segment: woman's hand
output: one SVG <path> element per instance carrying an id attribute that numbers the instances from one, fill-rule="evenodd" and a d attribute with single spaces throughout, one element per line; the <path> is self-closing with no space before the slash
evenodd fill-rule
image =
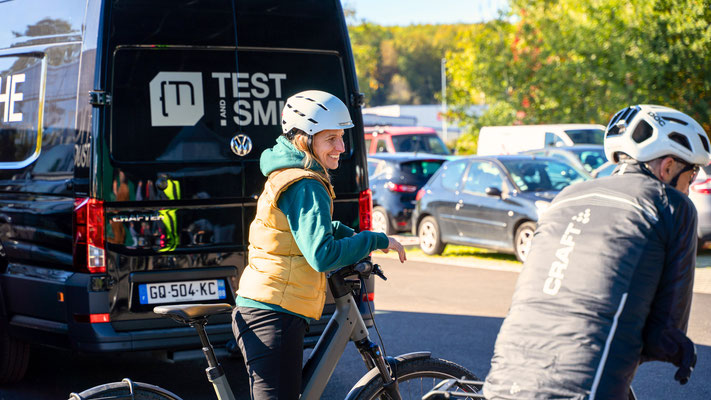
<path id="1" fill-rule="evenodd" d="M 390 249 L 391 250 L 394 250 L 398 252 L 398 254 L 401 264 L 402 262 L 403 264 L 406 259 L 406 254 L 404 248 L 401 243 L 399 243 L 396 239 L 392 237 L 388 237 L 389 242 L 388 247 L 387 249 L 382 249 L 383 253 L 388 253 Z"/>

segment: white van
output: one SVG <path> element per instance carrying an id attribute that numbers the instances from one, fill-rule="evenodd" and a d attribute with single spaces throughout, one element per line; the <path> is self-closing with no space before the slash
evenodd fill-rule
<path id="1" fill-rule="evenodd" d="M 492 126 L 482 127 L 479 134 L 477 155 L 486 155 L 515 154 L 523 151 L 537 149 L 550 146 L 569 146 L 579 144 L 603 144 L 605 127 L 597 124 L 553 124 L 551 125 L 527 125 L 505 126 Z"/>

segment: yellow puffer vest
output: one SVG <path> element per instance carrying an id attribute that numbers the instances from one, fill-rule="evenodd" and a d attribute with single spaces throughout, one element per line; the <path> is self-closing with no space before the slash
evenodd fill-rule
<path id="1" fill-rule="evenodd" d="M 318 272 L 309 265 L 296 244 L 285 215 L 277 206 L 279 195 L 292 184 L 302 179 L 315 179 L 323 184 L 330 195 L 330 212 L 333 213 L 333 201 L 335 194 L 332 185 L 320 175 L 312 171 L 298 168 L 290 168 L 273 172 L 269 175 L 262 193 L 258 201 L 256 216 L 250 226 L 249 235 L 249 262 L 240 279 L 238 293 L 242 297 L 279 306 L 287 310 L 316 320 L 321 317 L 326 295 L 326 280 L 325 273 Z"/>

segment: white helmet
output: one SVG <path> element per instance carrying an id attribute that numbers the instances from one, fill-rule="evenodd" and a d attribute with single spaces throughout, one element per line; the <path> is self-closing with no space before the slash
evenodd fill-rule
<path id="1" fill-rule="evenodd" d="M 671 108 L 655 105 L 638 105 L 628 107 L 615 114 L 609 123 L 606 130 L 604 144 L 605 153 L 608 159 L 614 162 L 618 162 L 617 153 L 622 152 L 639 161 L 646 162 L 665 156 L 674 156 L 692 165 L 708 165 L 711 156 L 708 137 L 701 125 L 688 115 Z"/>
<path id="2" fill-rule="evenodd" d="M 296 94 L 288 98 L 282 112 L 282 129 L 284 134 L 296 128 L 310 135 L 314 135 L 320 131 L 332 129 L 344 129 L 354 127 L 346 105 L 338 98 L 326 92 L 315 90 L 308 90 Z"/>

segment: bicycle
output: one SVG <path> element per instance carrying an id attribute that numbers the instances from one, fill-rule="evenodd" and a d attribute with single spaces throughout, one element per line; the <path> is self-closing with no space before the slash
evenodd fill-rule
<path id="1" fill-rule="evenodd" d="M 328 282 L 336 304 L 336 309 L 303 368 L 301 400 L 314 400 L 320 398 L 333 372 L 349 341 L 353 341 L 369 371 L 354 386 L 346 396 L 346 400 L 355 400 L 421 398 L 441 380 L 454 379 L 479 380 L 476 376 L 465 368 L 450 361 L 431 357 L 431 353 L 426 351 L 403 354 L 395 357 L 387 357 L 378 345 L 370 340 L 369 333 L 356 304 L 354 295 L 360 295 L 364 280 L 374 275 L 387 279 L 379 266 L 367 258 L 358 263 L 329 273 Z M 235 399 L 224 372 L 217 359 L 205 331 L 208 316 L 232 311 L 232 306 L 228 304 L 186 304 L 154 307 L 154 312 L 191 326 L 197 331 L 208 366 L 206 370 L 207 378 L 213 385 L 218 400 L 231 400 Z M 124 379 L 123 381 L 100 385 L 79 393 L 71 393 L 69 400 L 131 399 L 144 400 L 182 400 L 178 396 L 160 387 Z M 467 393 L 479 393 L 481 385 L 464 385 L 454 390 Z M 419 392 L 413 396 L 404 397 L 414 392 Z M 375 325 L 381 344 L 382 339 Z"/>

